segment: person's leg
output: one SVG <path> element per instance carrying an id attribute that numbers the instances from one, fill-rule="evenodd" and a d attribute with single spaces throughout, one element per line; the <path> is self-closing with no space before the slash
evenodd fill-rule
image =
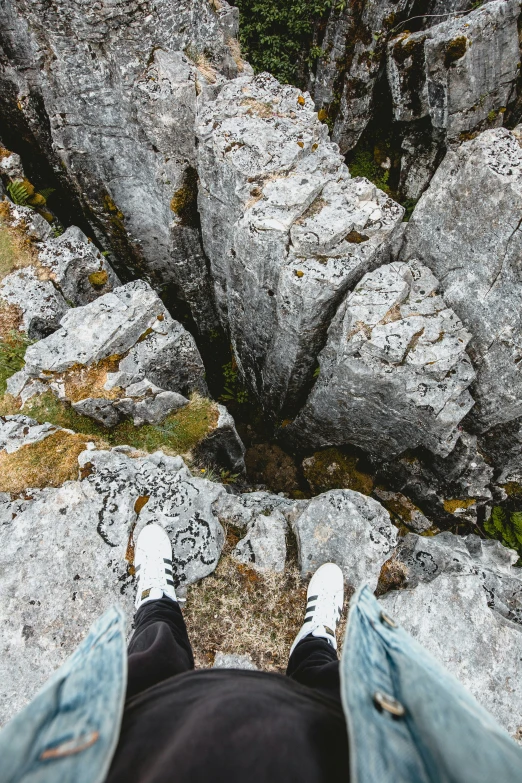
<path id="1" fill-rule="evenodd" d="M 175 593 L 172 571 L 172 551 L 168 534 L 158 525 L 152 524 L 144 527 L 138 538 L 135 554 L 135 565 L 137 580 L 135 630 L 129 645 L 127 699 L 172 676 L 194 668 L 193 655 L 184 620 Z"/>
<path id="2" fill-rule="evenodd" d="M 339 661 L 337 657 L 337 653 L 326 639 L 319 639 L 314 636 L 309 635 L 304 637 L 295 648 L 289 659 L 286 675 L 302 685 L 318 690 L 334 699 L 340 699 Z"/>
<path id="3" fill-rule="evenodd" d="M 181 610 L 177 602 L 165 597 L 160 599 L 149 601 L 141 605 L 135 616 L 135 630 L 128 647 L 128 672 L 127 699 L 152 686 L 166 679 L 194 668 L 193 654 Z"/>
<path id="4" fill-rule="evenodd" d="M 343 603 L 343 579 L 341 570 L 333 564 L 324 564 L 313 576 L 307 591 L 307 606 L 305 620 L 292 646 L 286 674 L 301 684 L 316 689 L 333 698 L 340 699 L 340 683 L 335 630 L 341 614 Z"/>

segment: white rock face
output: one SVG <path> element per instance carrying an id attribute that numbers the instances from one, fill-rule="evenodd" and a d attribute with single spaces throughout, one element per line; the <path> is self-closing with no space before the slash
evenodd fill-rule
<path id="1" fill-rule="evenodd" d="M 30 266 L 11 273 L 0 281 L 0 299 L 10 305 L 15 305 L 22 314 L 22 322 L 20 327 L 31 339 L 37 339 L 45 336 L 59 328 L 60 320 L 68 310 L 69 306 L 62 295 L 56 288 L 50 280 L 40 280 L 34 267 Z"/>
<path id="2" fill-rule="evenodd" d="M 225 84 L 214 101 L 206 102 L 199 116 L 198 137 L 199 206 L 204 247 L 210 261 L 216 299 L 223 324 L 229 329 L 238 364 L 252 390 L 274 413 L 292 406 L 313 373 L 315 358 L 324 341 L 325 332 L 338 304 L 349 289 L 367 270 L 387 260 L 388 240 L 401 219 L 404 210 L 363 178 L 352 180 L 335 144 L 329 142 L 326 126 L 319 122 L 310 99 L 291 86 L 281 86 L 274 78 L 265 73 L 254 78 L 246 76 Z"/>
<path id="3" fill-rule="evenodd" d="M 112 251 L 123 267 L 131 268 L 134 276 L 147 277 L 155 286 L 172 285 L 186 300 L 203 332 L 216 327 L 205 260 L 200 244 L 195 209 L 195 143 L 194 126 L 198 94 L 206 80 L 185 51 L 199 63 L 207 57 L 211 61 L 210 80 L 237 75 L 239 69 L 227 42 L 237 36 L 238 11 L 223 0 L 213 5 L 206 0 L 159 0 L 153 5 L 134 3 L 114 6 L 82 6 L 61 0 L 51 8 L 26 7 L 23 0 L 2 8 L 0 18 L 7 55 L 0 82 L 0 104 L 32 138 L 39 153 L 51 155 L 53 167 L 77 207 L 92 217 L 93 230 Z M 50 50 L 54 53 L 52 74 L 39 66 Z M 187 209 L 176 210 L 176 193 Z M 40 95 L 38 107 L 26 96 Z"/>
<path id="4" fill-rule="evenodd" d="M 516 137 L 505 129 L 485 131 L 475 139 L 449 151 L 408 224 L 401 259 L 420 258 L 442 282 L 443 297 L 473 335 L 469 348 L 477 376 L 472 392 L 477 404 L 470 415 L 475 425 L 482 433 L 495 426 L 513 422 L 522 415 L 522 377 L 520 372 L 522 320 L 520 301 L 522 290 L 518 262 L 522 254 L 522 232 L 519 225 L 522 203 L 522 151 Z"/>
<path id="5" fill-rule="evenodd" d="M 388 77 L 394 105 L 394 119 L 403 123 L 430 117 L 433 127 L 445 131 L 449 140 L 457 140 L 460 133 L 471 131 L 488 118 L 491 112 L 498 113 L 501 125 L 502 114 L 511 99 L 519 69 L 519 48 L 517 22 L 521 5 L 520 0 L 497 0 L 487 3 L 467 15 L 443 21 L 427 30 L 416 33 L 403 33 L 388 44 Z"/>
<path id="6" fill-rule="evenodd" d="M 512 567 L 518 556 L 495 541 L 482 541 L 476 536 L 460 537 L 445 532 L 432 538 L 420 538 L 413 534 L 407 535 L 399 549 L 399 559 L 407 566 L 411 587 L 389 593 L 380 599 L 386 611 L 448 668 L 519 742 L 522 723 L 522 664 L 520 652 L 522 643 L 522 581 L 520 569 Z"/>
<path id="7" fill-rule="evenodd" d="M 286 557 L 286 542 L 285 535 L 287 527 L 286 521 L 281 512 L 275 511 L 271 514 L 265 515 L 261 514 L 248 524 L 246 536 L 235 547 L 233 554 L 236 559 L 257 569 L 279 572 L 284 572 Z"/>
<path id="8" fill-rule="evenodd" d="M 437 293 L 438 282 L 428 268 L 413 260 L 409 264 L 394 263 L 367 274 L 342 305 L 329 332 L 327 345 L 320 357 L 320 374 L 307 402 L 295 421 L 287 430 L 290 437 L 315 447 L 348 443 L 361 447 L 377 458 L 391 459 L 405 450 L 421 445 L 443 457 L 451 452 L 459 436 L 458 424 L 473 405 L 473 400 L 467 389 L 475 376 L 465 349 L 471 337 L 457 316 Z"/>
<path id="9" fill-rule="evenodd" d="M 136 281 L 120 287 L 85 306 L 68 310 L 58 331 L 28 348 L 25 357 L 25 368 L 9 380 L 9 392 L 23 395 L 24 383 L 32 384 L 36 378 L 63 399 L 71 401 L 77 411 L 93 418 L 105 426 L 113 426 L 124 416 L 132 416 L 136 425 L 161 421 L 167 414 L 188 403 L 186 395 L 192 392 L 207 393 L 202 360 L 193 338 L 168 312 L 159 298 L 146 282 Z M 96 363 L 112 356 L 117 367 L 116 371 L 104 371 L 103 386 L 89 394 L 88 372 L 96 370 Z M 64 374 L 73 367 L 73 373 L 85 396 L 71 398 Z"/>
<path id="10" fill-rule="evenodd" d="M 306 509 L 292 524 L 297 539 L 300 565 L 303 575 L 311 574 L 323 563 L 334 562 L 342 569 L 346 582 L 356 588 L 362 583 L 369 583 L 374 590 L 383 563 L 391 554 L 397 539 L 397 529 L 392 525 L 388 512 L 376 501 L 360 493 L 349 490 L 333 490 L 312 499 Z"/>
<path id="11" fill-rule="evenodd" d="M 50 270 L 52 279 L 68 302 L 73 306 L 84 305 L 120 285 L 119 280 L 101 253 L 96 247 L 78 227 L 72 225 L 57 239 L 49 240 L 38 248 L 38 261 L 40 265 Z"/>
<path id="12" fill-rule="evenodd" d="M 230 669 L 242 669 L 255 671 L 257 668 L 249 655 L 232 654 L 228 654 L 220 652 L 217 652 L 214 660 L 213 668 Z"/>

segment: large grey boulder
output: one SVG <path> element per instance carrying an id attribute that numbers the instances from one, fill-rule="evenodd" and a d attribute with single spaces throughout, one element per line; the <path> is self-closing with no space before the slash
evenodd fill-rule
<path id="1" fill-rule="evenodd" d="M 59 328 L 60 321 L 70 307 L 58 289 L 57 290 L 51 281 L 40 279 L 34 266 L 29 266 L 11 273 L 0 281 L 0 302 L 6 303 L 15 307 L 21 314 L 19 329 L 23 331 L 32 339 L 38 339 L 46 336 Z"/>
<path id="2" fill-rule="evenodd" d="M 392 525 L 388 512 L 375 500 L 352 490 L 333 490 L 313 498 L 307 507 L 292 523 L 298 545 L 300 568 L 303 575 L 311 574 L 323 563 L 334 562 L 342 569 L 346 582 L 353 587 L 357 587 L 362 583 L 368 583 L 374 589 L 382 566 L 394 548 L 397 538 L 397 529 Z"/>
<path id="3" fill-rule="evenodd" d="M 437 293 L 438 281 L 426 266 L 412 260 L 409 264 L 394 263 L 367 274 L 342 304 L 329 332 L 327 345 L 321 354 L 319 377 L 304 407 L 294 422 L 285 431 L 294 442 L 315 447 L 350 443 L 364 449 L 377 460 L 394 458 L 407 449 L 423 446 L 439 456 L 446 456 L 453 450 L 459 436 L 459 423 L 474 403 L 467 389 L 475 376 L 465 349 L 471 337 L 457 316 Z"/>
<path id="4" fill-rule="evenodd" d="M 443 21 L 425 31 L 414 33 L 405 32 L 389 42 L 387 65 L 394 110 L 394 119 L 398 122 L 411 122 L 429 116 L 433 128 L 443 130 L 448 141 L 457 140 L 461 134 L 471 132 L 490 117 L 502 123 L 502 115 L 513 96 L 520 65 L 517 23 L 521 8 L 520 0 L 496 0 L 487 3 L 466 15 Z"/>
<path id="5" fill-rule="evenodd" d="M 483 433 L 497 426 L 514 425 L 522 414 L 522 378 L 520 371 L 522 318 L 519 303 L 522 287 L 518 262 L 522 253 L 522 232 L 520 228 L 520 211 L 522 207 L 522 151 L 515 135 L 503 129 L 485 131 L 475 139 L 449 151 L 426 192 L 417 206 L 405 232 L 401 259 L 420 258 L 441 281 L 444 299 L 462 320 L 473 336 L 469 349 L 477 375 L 472 391 L 476 404 L 470 416 L 473 425 Z"/>
<path id="6" fill-rule="evenodd" d="M 37 392 L 42 392 L 42 384 L 73 405 L 78 412 L 91 417 L 106 426 L 113 426 L 124 416 L 132 416 L 136 425 L 160 421 L 170 412 L 189 403 L 186 395 L 196 392 L 203 394 L 207 392 L 202 361 L 194 340 L 184 327 L 172 318 L 155 292 L 144 281 L 136 281 L 120 287 L 85 306 L 69 310 L 62 320 L 60 330 L 29 347 L 26 352 L 24 369 L 8 380 L 8 392 L 22 395 L 25 386 L 38 380 Z"/>
<path id="7" fill-rule="evenodd" d="M 256 569 L 280 572 L 284 571 L 286 559 L 286 535 L 287 524 L 285 518 L 280 511 L 275 511 L 271 514 L 260 514 L 247 526 L 247 533 L 236 546 L 232 555 L 238 560 Z"/>
<path id="8" fill-rule="evenodd" d="M 312 376 L 316 355 L 322 346 L 329 321 L 346 292 L 365 272 L 387 259 L 391 235 L 402 219 L 403 209 L 365 179 L 351 179 L 336 146 L 329 141 L 326 126 L 319 122 L 310 98 L 289 85 L 283 87 L 267 73 L 256 77 L 244 76 L 224 85 L 214 101 L 207 101 L 200 114 L 198 128 L 198 170 L 200 177 L 199 204 L 204 248 L 209 258 L 217 304 L 223 325 L 229 329 L 238 365 L 250 388 L 273 414 L 293 407 Z"/>
<path id="9" fill-rule="evenodd" d="M 385 610 L 450 670 L 519 742 L 521 738 L 522 660 L 520 654 L 522 639 L 522 581 L 520 569 L 512 567 L 518 556 L 495 541 L 482 541 L 476 536 L 461 537 L 445 533 L 434 537 L 422 538 L 412 534 L 407 535 L 398 550 L 397 559 L 404 566 L 409 583 L 406 589 L 390 592 L 381 598 Z"/>
<path id="10" fill-rule="evenodd" d="M 112 250 L 121 270 L 149 279 L 156 287 L 166 286 L 188 304 L 203 333 L 216 327 L 211 300 L 206 265 L 199 240 L 195 204 L 196 189 L 194 124 L 198 97 L 206 83 L 237 75 L 239 66 L 228 43 L 237 36 L 238 11 L 223 0 L 216 4 L 203 0 L 179 0 L 175 4 L 162 0 L 152 5 L 136 3 L 83 6 L 61 0 L 51 7 L 29 6 L 22 0 L 1 7 L 3 69 L 0 84 L 0 104 L 11 134 L 5 143 L 15 147 L 19 134 L 32 146 L 32 154 L 47 158 L 60 184 L 70 196 L 71 209 L 81 210 L 96 236 Z"/>

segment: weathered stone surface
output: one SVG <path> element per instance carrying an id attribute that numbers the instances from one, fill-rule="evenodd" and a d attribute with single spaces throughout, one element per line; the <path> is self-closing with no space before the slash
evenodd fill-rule
<path id="1" fill-rule="evenodd" d="M 60 321 L 69 308 L 64 298 L 50 280 L 40 280 L 34 267 L 29 266 L 11 273 L 0 281 L 0 299 L 8 304 L 16 306 L 22 314 L 22 322 L 19 328 L 27 333 L 30 338 L 35 339 L 45 337 L 59 328 Z"/>
<path id="2" fill-rule="evenodd" d="M 458 425 L 474 403 L 467 389 L 475 376 L 465 349 L 470 337 L 460 320 L 437 293 L 438 281 L 425 266 L 413 260 L 408 264 L 390 264 L 366 275 L 341 306 L 330 329 L 327 345 L 320 356 L 320 374 L 305 406 L 296 419 L 285 431 L 295 441 L 316 447 L 349 443 L 364 449 L 376 459 L 391 459 L 407 449 L 423 446 L 442 457 L 450 454 L 459 436 Z"/>
<path id="3" fill-rule="evenodd" d="M 79 457 L 83 481 L 71 481 L 56 489 L 31 490 L 26 499 L 12 499 L 6 494 L 0 495 L 0 578 L 3 651 L 0 667 L 2 686 L 0 725 L 13 715 L 37 690 L 54 669 L 58 667 L 84 636 L 90 623 L 114 602 L 122 603 L 130 623 L 133 613 L 132 545 L 143 526 L 153 521 L 166 529 L 173 543 L 175 584 L 184 585 L 198 580 L 215 569 L 225 535 L 211 507 L 225 488 L 206 480 L 193 478 L 181 459 L 157 454 L 132 458 L 132 450 L 111 451 L 86 451 Z M 50 432 L 30 419 L 17 416 L 0 425 L 0 444 L 13 450 L 37 441 Z"/>
<path id="4" fill-rule="evenodd" d="M 133 416 L 135 425 L 160 421 L 170 412 L 188 403 L 185 395 L 196 391 L 203 394 L 207 391 L 202 360 L 191 335 L 171 317 L 159 298 L 146 282 L 137 281 L 120 287 L 85 306 L 70 310 L 61 322 L 61 328 L 51 336 L 29 347 L 25 356 L 25 368 L 9 381 L 9 392 L 23 393 L 23 381 L 37 378 L 61 398 L 70 402 L 77 411 L 91 417 L 106 426 L 113 426 L 124 416 Z M 227 425 L 233 428 L 233 421 Z"/>
<path id="5" fill-rule="evenodd" d="M 473 424 L 481 433 L 497 426 L 515 422 L 522 414 L 522 378 L 520 371 L 522 318 L 519 302 L 522 289 L 519 270 L 519 259 L 522 252 L 522 232 L 520 228 L 520 213 L 522 206 L 522 151 L 515 136 L 506 129 L 489 130 L 448 153 L 414 212 L 407 227 L 401 259 L 420 258 L 442 282 L 444 298 L 474 335 L 469 349 L 478 377 L 471 390 L 477 404 L 469 415 Z"/>
<path id="6" fill-rule="evenodd" d="M 247 75 L 225 85 L 215 100 L 204 105 L 199 120 L 198 170 L 200 177 L 199 203 L 204 247 L 209 259 L 221 321 L 229 329 L 239 367 L 251 389 L 273 413 L 294 406 L 306 383 L 311 380 L 315 357 L 323 343 L 329 321 L 349 287 L 368 270 L 387 259 L 389 237 L 402 218 L 403 209 L 363 178 L 351 179 L 336 146 L 329 142 L 326 126 L 318 121 L 311 100 L 289 85 L 283 87 L 266 73 L 253 78 Z"/>
<path id="7" fill-rule="evenodd" d="M 398 558 L 406 567 L 410 585 L 407 589 L 390 592 L 381 599 L 385 610 L 446 666 L 500 722 L 519 741 L 522 716 L 520 706 L 522 694 L 521 680 L 522 666 L 520 654 L 522 614 L 522 581 L 520 570 L 511 566 L 518 556 L 495 541 L 482 541 L 476 536 L 461 537 L 443 533 L 435 537 L 421 538 L 413 534 L 407 535 L 398 550 Z"/>
<path id="8" fill-rule="evenodd" d="M 336 5 L 330 13 L 322 45 L 323 54 L 318 61 L 315 76 L 312 82 L 314 100 L 317 108 L 328 116 L 332 126 L 332 139 L 338 143 L 343 154 L 354 147 L 372 116 L 374 88 L 382 68 L 387 34 L 402 20 L 410 16 L 415 4 L 412 0 L 366 0 L 360 4 L 346 3 L 341 10 Z"/>
<path id="9" fill-rule="evenodd" d="M 218 420 L 214 429 L 198 446 L 195 450 L 195 456 L 200 462 L 226 466 L 232 473 L 245 474 L 245 448 L 235 426 L 234 419 L 223 405 L 217 404 L 218 414 Z"/>
<path id="10" fill-rule="evenodd" d="M 236 669 L 242 669 L 255 671 L 257 668 L 249 655 L 232 654 L 228 654 L 220 652 L 217 652 L 214 659 L 213 668 Z"/>
<path id="11" fill-rule="evenodd" d="M 463 16 L 443 21 L 427 30 L 411 34 L 406 31 L 391 41 L 388 47 L 388 77 L 394 105 L 394 120 L 401 122 L 410 122 L 429 116 L 434 129 L 444 129 L 449 140 L 457 139 L 461 133 L 470 132 L 490 117 L 502 124 L 502 115 L 512 97 L 519 69 L 519 48 L 517 22 L 520 12 L 520 0 L 494 0 Z"/>
<path id="12" fill-rule="evenodd" d="M 232 555 L 238 560 L 256 569 L 283 572 L 285 567 L 286 555 L 286 540 L 285 536 L 287 525 L 285 518 L 279 511 L 275 511 L 271 514 L 259 514 L 248 524 L 246 536 L 237 544 Z"/>
<path id="13" fill-rule="evenodd" d="M 59 238 L 47 242 L 38 248 L 38 264 L 50 270 L 52 280 L 59 288 L 65 298 L 72 306 L 83 305 L 110 291 L 121 284 L 102 254 L 77 226 L 71 226 Z"/>
<path id="14" fill-rule="evenodd" d="M 111 247 L 121 267 L 130 267 L 134 275 L 147 276 L 155 286 L 169 284 L 191 306 L 194 318 L 203 331 L 216 327 L 204 257 L 200 247 L 194 205 L 196 184 L 194 122 L 200 82 L 237 74 L 238 66 L 227 43 L 237 35 L 238 11 L 223 0 L 213 5 L 206 0 L 180 0 L 174 4 L 163 0 L 153 5 L 134 2 L 92 7 L 75 6 L 64 0 L 51 8 L 19 1 L 2 8 L 0 21 L 4 67 L 0 85 L 0 102 L 11 136 L 3 141 L 16 149 L 17 133 L 32 141 L 33 153 L 48 158 L 61 185 L 67 189 L 74 207 L 82 210 L 99 238 Z M 52 68 L 42 67 L 52 51 Z"/>
<path id="15" fill-rule="evenodd" d="M 359 493 L 348 490 L 333 490 L 312 499 L 305 510 L 292 523 L 298 544 L 300 567 L 303 575 L 314 572 L 324 562 L 333 562 L 340 566 L 348 583 L 355 587 L 364 582 L 375 588 L 382 564 L 388 558 L 396 543 L 397 531 L 390 521 L 389 513 L 375 500 Z"/>

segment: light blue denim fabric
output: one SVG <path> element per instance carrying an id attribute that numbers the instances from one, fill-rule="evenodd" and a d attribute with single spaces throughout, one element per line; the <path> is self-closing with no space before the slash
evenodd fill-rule
<path id="1" fill-rule="evenodd" d="M 82 643 L 73 654 L 45 685 L 32 702 L 8 723 L 0 733 L 0 783 L 104 783 L 118 740 L 125 697 L 127 674 L 127 659 L 124 616 L 119 608 L 113 607 L 97 620 Z"/>
<path id="2" fill-rule="evenodd" d="M 403 630 L 390 624 L 382 615 L 381 608 L 368 587 L 363 587 L 353 598 L 341 665 L 341 691 L 348 727 L 350 751 L 351 783 L 522 783 L 522 751 L 509 736 L 458 682 Z M 104 783 L 118 741 L 125 696 L 127 663 L 123 616 L 119 609 L 113 607 L 97 621 L 82 644 L 29 705 L 0 732 L 0 783 Z M 376 692 L 399 701 L 405 715 L 398 717 L 376 707 Z"/>
<path id="3" fill-rule="evenodd" d="M 366 585 L 353 596 L 341 665 L 341 692 L 348 727 L 350 750 L 351 783 L 522 783 L 522 751 L 487 711 L 482 708 L 468 691 L 422 647 L 400 627 L 393 627 Z M 383 701 L 374 697 L 378 692 L 397 700 L 404 709 L 404 716 L 398 717 L 375 705 Z"/>

